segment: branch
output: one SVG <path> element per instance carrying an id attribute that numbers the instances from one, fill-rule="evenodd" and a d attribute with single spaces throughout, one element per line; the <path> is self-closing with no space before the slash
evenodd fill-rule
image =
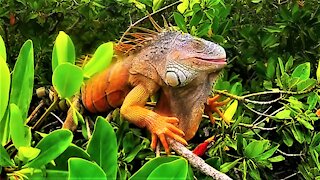
<path id="1" fill-rule="evenodd" d="M 187 159 L 191 165 L 199 170 L 203 173 L 207 175 L 212 177 L 213 179 L 222 180 L 231 180 L 231 178 L 225 174 L 220 172 L 209 165 L 201 158 L 193 153 L 180 143 L 172 139 L 168 138 L 167 139 L 172 149 L 180 155 Z"/>

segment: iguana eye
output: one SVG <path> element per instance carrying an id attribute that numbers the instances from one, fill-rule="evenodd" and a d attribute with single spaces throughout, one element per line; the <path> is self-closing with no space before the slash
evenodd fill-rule
<path id="1" fill-rule="evenodd" d="M 205 46 L 203 42 L 197 39 L 192 43 L 193 48 L 196 49 L 204 49 Z"/>

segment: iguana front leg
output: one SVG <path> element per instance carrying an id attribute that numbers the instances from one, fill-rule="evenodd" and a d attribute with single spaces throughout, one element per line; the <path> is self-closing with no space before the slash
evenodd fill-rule
<path id="1" fill-rule="evenodd" d="M 174 125 L 179 123 L 178 119 L 174 117 L 170 117 L 162 116 L 152 111 L 147 109 L 144 107 L 148 99 L 153 93 L 159 89 L 158 85 L 152 82 L 147 84 L 139 84 L 132 89 L 126 97 L 121 107 L 120 112 L 123 116 L 131 122 L 140 127 L 146 127 L 150 131 L 152 135 L 152 139 L 151 148 L 155 149 L 157 142 L 158 138 L 159 138 L 167 154 L 170 154 L 169 148 L 165 135 L 176 140 L 185 145 L 187 145 L 187 143 L 183 137 L 185 133 Z"/>
<path id="2" fill-rule="evenodd" d="M 212 114 L 212 111 L 215 112 L 224 120 L 224 116 L 223 114 L 218 107 L 226 105 L 230 100 L 230 98 L 225 99 L 224 101 L 218 102 L 218 100 L 220 97 L 220 95 L 217 95 L 211 98 L 208 98 L 207 103 L 206 103 L 204 112 L 208 115 L 211 122 L 213 124 L 215 123 L 215 119 Z"/>

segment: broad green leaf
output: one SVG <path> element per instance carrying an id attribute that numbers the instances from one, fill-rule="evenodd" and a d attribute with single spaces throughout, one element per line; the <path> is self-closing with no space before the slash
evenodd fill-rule
<path id="1" fill-rule="evenodd" d="M 237 150 L 238 154 L 243 154 L 243 135 L 240 133 L 238 133 L 237 136 Z"/>
<path id="2" fill-rule="evenodd" d="M 64 63 L 66 64 L 61 64 L 57 67 L 53 73 L 52 80 L 53 85 L 56 90 L 61 98 L 68 98 L 79 92 L 83 81 L 83 74 L 82 70 L 78 66 L 70 64 L 71 63 Z"/>
<path id="3" fill-rule="evenodd" d="M 158 11 L 156 10 L 160 9 L 163 4 L 164 0 L 153 0 L 153 4 L 152 8 L 153 12 Z"/>
<path id="4" fill-rule="evenodd" d="M 76 63 L 75 62 L 75 49 L 73 43 L 71 39 L 65 32 L 61 31 L 60 31 L 57 37 L 53 48 L 52 57 L 52 72 L 54 72 L 55 68 L 59 65 L 68 62 L 72 64 Z"/>
<path id="5" fill-rule="evenodd" d="M 317 82 L 315 79 L 307 79 L 305 80 L 304 80 L 298 83 L 297 86 L 297 90 L 299 91 L 303 91 L 308 89 L 315 85 Z"/>
<path id="6" fill-rule="evenodd" d="M 13 161 L 11 160 L 9 155 L 6 150 L 1 144 L 0 146 L 0 166 L 7 167 L 13 167 L 14 165 Z"/>
<path id="7" fill-rule="evenodd" d="M 189 0 L 180 0 L 183 2 L 181 3 L 177 6 L 178 11 L 182 14 L 188 9 L 189 4 Z"/>
<path id="8" fill-rule="evenodd" d="M 180 29 L 184 32 L 187 32 L 186 23 L 183 16 L 179 13 L 175 12 L 173 13 L 175 22 Z"/>
<path id="9" fill-rule="evenodd" d="M 265 160 L 269 158 L 273 155 L 280 145 L 278 145 L 274 147 L 263 153 L 255 159 L 258 161 L 261 160 Z"/>
<path id="10" fill-rule="evenodd" d="M 261 180 L 260 174 L 259 170 L 255 167 L 251 167 L 249 163 L 248 166 L 249 164 L 249 175 L 255 180 Z"/>
<path id="11" fill-rule="evenodd" d="M 28 167 L 39 168 L 44 165 L 45 165 L 53 160 L 63 153 L 71 143 L 73 136 L 73 135 L 70 130 L 61 129 L 60 130 L 56 130 L 52 132 L 42 139 L 36 146 L 36 148 L 40 149 L 41 151 L 39 155 L 33 160 L 24 166 L 24 167 Z"/>
<path id="12" fill-rule="evenodd" d="M 181 158 L 170 162 L 164 163 L 160 165 L 153 170 L 148 177 L 148 179 L 157 179 L 161 178 L 166 179 L 186 179 L 188 174 L 188 164 L 187 160 Z"/>
<path id="13" fill-rule="evenodd" d="M 10 104 L 10 134 L 14 145 L 18 150 L 19 148 L 19 147 L 23 146 L 27 147 L 31 145 L 31 137 L 30 139 L 31 132 L 28 132 L 29 128 L 24 126 L 24 121 L 22 118 L 22 114 L 20 110 L 17 105 L 13 104 Z"/>
<path id="14" fill-rule="evenodd" d="M 291 147 L 293 144 L 293 140 L 290 134 L 290 133 L 285 130 L 282 130 L 283 135 L 284 135 L 283 139 L 282 139 L 285 144 L 289 147 Z"/>
<path id="15" fill-rule="evenodd" d="M 9 142 L 10 138 L 10 120 L 9 115 L 10 117 L 9 109 L 8 107 L 1 121 L 0 122 L 0 137 L 1 143 L 3 146 L 7 144 Z"/>
<path id="16" fill-rule="evenodd" d="M 182 157 L 176 156 L 169 156 L 165 157 L 157 157 L 152 159 L 143 165 L 135 174 L 130 177 L 130 180 L 136 180 L 145 179 L 151 174 L 153 170 L 162 164 L 174 161 L 179 159 Z"/>
<path id="17" fill-rule="evenodd" d="M 281 155 L 280 155 L 267 159 L 271 162 L 279 162 L 285 160 L 285 158 Z"/>
<path id="18" fill-rule="evenodd" d="M 313 136 L 312 140 L 310 144 L 310 148 L 315 148 L 320 145 L 320 132 L 318 132 Z"/>
<path id="19" fill-rule="evenodd" d="M 283 110 L 277 113 L 275 117 L 279 119 L 291 119 L 291 115 L 290 117 L 291 111 L 289 110 L 285 110 L 287 109 Z"/>
<path id="20" fill-rule="evenodd" d="M 116 179 L 117 167 L 118 166 L 117 159 L 117 141 L 114 130 L 113 129 L 111 125 L 103 118 L 99 116 L 97 119 L 92 137 L 89 142 L 88 145 L 87 151 L 90 156 L 96 163 L 100 165 L 100 166 L 106 174 L 108 179 Z"/>
<path id="21" fill-rule="evenodd" d="M 70 158 L 68 161 L 69 172 L 69 176 L 68 179 L 78 179 L 76 180 L 84 179 L 82 180 L 91 179 L 106 179 L 106 175 L 104 171 L 95 163 L 79 158 Z"/>
<path id="22" fill-rule="evenodd" d="M 55 164 L 56 165 L 49 164 L 46 166 L 50 169 L 60 170 L 64 170 L 67 171 L 68 169 L 68 159 L 72 157 L 83 158 L 81 159 L 91 160 L 89 154 L 87 153 L 81 148 L 73 144 L 71 144 L 65 151 L 54 160 Z"/>
<path id="23" fill-rule="evenodd" d="M 251 0 L 252 3 L 257 3 L 261 2 L 261 0 Z"/>
<path id="24" fill-rule="evenodd" d="M 306 62 L 306 63 L 301 64 L 297 66 L 294 70 L 292 74 L 292 77 L 297 77 L 301 79 L 301 80 L 305 80 L 309 78 L 310 76 L 310 62 Z"/>
<path id="25" fill-rule="evenodd" d="M 230 93 L 236 95 L 240 95 L 242 92 L 242 84 L 240 82 L 236 82 L 232 87 L 230 91 Z"/>
<path id="26" fill-rule="evenodd" d="M 0 36 L 0 57 L 3 57 L 1 58 L 0 59 L 0 61 L 2 61 L 6 62 L 6 51 L 5 44 L 1 35 Z"/>
<path id="27" fill-rule="evenodd" d="M 37 157 L 39 154 L 41 150 L 37 148 L 29 147 L 19 147 L 18 152 L 18 157 L 21 161 L 25 162 L 30 161 Z"/>
<path id="28" fill-rule="evenodd" d="M 1 96 L 0 101 L 0 122 L 4 116 L 5 113 L 7 108 L 9 99 L 10 83 L 10 72 L 5 60 L 0 56 L 0 70 L 1 74 L 0 79 L 0 92 Z"/>
<path id="29" fill-rule="evenodd" d="M 279 56 L 278 61 L 280 70 L 281 74 L 281 75 L 285 74 L 285 70 L 283 62 L 281 58 Z"/>
<path id="30" fill-rule="evenodd" d="M 83 70 L 84 76 L 89 78 L 93 76 L 96 73 L 100 72 L 105 69 L 109 66 L 112 60 L 113 54 L 113 44 L 112 42 L 108 42 L 103 44 L 98 47 L 93 56 L 84 67 Z"/>
<path id="31" fill-rule="evenodd" d="M 43 179 L 48 180 L 67 180 L 68 178 L 69 172 L 67 171 L 62 171 L 46 169 L 44 173 L 43 169 L 26 168 L 19 171 L 17 171 L 15 172 L 24 175 L 28 177 L 28 179 L 33 180 L 39 180 Z"/>
<path id="32" fill-rule="evenodd" d="M 225 119 L 224 117 L 225 123 L 227 123 L 229 125 L 237 109 L 238 105 L 238 101 L 236 100 L 234 100 L 231 104 L 226 110 L 224 114 L 225 116 L 224 115 Z"/>
<path id="33" fill-rule="evenodd" d="M 237 165 L 238 161 L 239 161 L 243 158 L 240 158 L 232 162 L 228 162 L 221 165 L 220 168 L 220 172 L 225 173 L 226 173 L 236 165 Z"/>
<path id="34" fill-rule="evenodd" d="M 291 55 L 285 65 L 285 70 L 288 72 L 291 68 L 293 65 L 293 60 L 294 60 L 292 56 Z"/>
<path id="35" fill-rule="evenodd" d="M 268 140 L 256 140 L 254 141 L 253 141 L 246 146 L 244 150 L 244 155 L 249 158 L 253 158 L 257 157 L 262 154 L 265 150 L 268 143 L 269 143 Z"/>
<path id="36" fill-rule="evenodd" d="M 316 73 L 317 81 L 319 85 L 320 83 L 320 60 L 318 60 L 318 65 Z"/>
<path id="37" fill-rule="evenodd" d="M 297 121 L 298 121 L 308 129 L 313 130 L 314 130 L 314 127 L 308 122 L 302 118 L 298 117 L 297 116 Z"/>
<path id="38" fill-rule="evenodd" d="M 31 40 L 27 40 L 23 45 L 21 49 L 16 63 L 14 67 L 14 69 L 12 73 L 12 84 L 10 98 L 10 103 L 13 103 L 17 105 L 21 111 L 23 120 L 26 120 L 31 100 L 33 91 L 34 77 L 34 59 L 33 44 Z"/>
<path id="39" fill-rule="evenodd" d="M 318 101 L 318 95 L 314 92 L 310 92 L 312 93 L 308 96 L 307 101 L 307 102 L 309 106 L 308 105 L 308 110 L 311 110 L 315 108 Z"/>

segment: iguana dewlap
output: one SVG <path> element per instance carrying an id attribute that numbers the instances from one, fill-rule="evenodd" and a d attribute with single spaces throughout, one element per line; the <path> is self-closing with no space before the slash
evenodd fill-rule
<path id="1" fill-rule="evenodd" d="M 150 39 L 146 45 L 130 54 L 122 58 L 109 68 L 91 78 L 86 84 L 82 90 L 82 100 L 86 108 L 92 112 L 106 112 L 121 106 L 120 113 L 129 121 L 140 127 L 146 127 L 152 134 L 152 148 L 156 147 L 158 137 L 168 153 L 169 149 L 166 140 L 166 136 L 170 137 L 184 144 L 195 135 L 201 120 L 212 84 L 219 72 L 226 64 L 226 54 L 224 49 L 215 43 L 194 37 L 189 34 L 173 31 L 175 32 L 162 32 Z M 160 94 L 159 99 L 154 110 L 146 109 L 145 105 L 149 97 L 159 92 Z"/>

